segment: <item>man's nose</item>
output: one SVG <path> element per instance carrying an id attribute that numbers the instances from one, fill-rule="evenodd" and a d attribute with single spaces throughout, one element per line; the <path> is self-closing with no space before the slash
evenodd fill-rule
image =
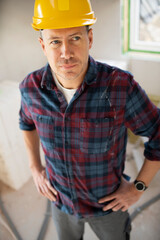
<path id="1" fill-rule="evenodd" d="M 73 53 L 70 45 L 67 41 L 65 43 L 64 41 L 61 47 L 61 58 L 67 59 L 71 59 L 69 58 L 73 57 Z"/>

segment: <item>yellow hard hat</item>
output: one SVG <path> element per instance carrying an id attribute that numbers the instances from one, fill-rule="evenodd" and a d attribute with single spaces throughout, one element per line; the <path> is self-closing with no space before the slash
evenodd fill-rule
<path id="1" fill-rule="evenodd" d="M 35 0 L 34 13 L 33 21 L 32 26 L 35 30 L 46 29 L 54 29 L 67 28 L 76 27 L 95 24 L 94 23 L 96 22 L 96 18 L 94 17 L 94 13 L 92 10 L 91 5 L 89 0 Z"/>

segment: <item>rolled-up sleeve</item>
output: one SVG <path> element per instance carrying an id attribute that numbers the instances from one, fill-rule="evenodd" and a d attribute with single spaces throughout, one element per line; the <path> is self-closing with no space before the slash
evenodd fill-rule
<path id="1" fill-rule="evenodd" d="M 30 131 L 34 130 L 36 128 L 34 122 L 33 122 L 31 114 L 29 110 L 29 107 L 23 93 L 24 92 L 20 90 L 21 92 L 21 107 L 19 113 L 19 126 L 21 130 Z"/>
<path id="2" fill-rule="evenodd" d="M 150 100 L 143 89 L 139 86 L 137 82 L 136 83 L 131 75 L 131 77 L 129 82 L 128 91 L 128 96 L 126 104 L 125 119 L 125 124 L 127 128 L 128 128 L 136 135 L 148 137 L 149 140 L 145 144 L 144 156 L 149 160 L 156 161 L 160 161 L 160 109 L 155 106 Z"/>

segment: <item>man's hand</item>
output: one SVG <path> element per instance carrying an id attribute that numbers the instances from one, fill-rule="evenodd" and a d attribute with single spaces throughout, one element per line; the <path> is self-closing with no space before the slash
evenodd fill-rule
<path id="1" fill-rule="evenodd" d="M 35 184 L 37 189 L 40 194 L 46 197 L 51 201 L 56 201 L 57 192 L 51 185 L 48 179 L 47 180 L 46 172 L 44 167 L 42 167 L 41 170 L 33 170 L 32 168 L 32 174 L 34 181 Z"/>
<path id="2" fill-rule="evenodd" d="M 104 203 L 108 201 L 112 201 L 104 207 L 103 206 L 103 211 L 108 211 L 106 210 L 112 209 L 113 211 L 117 211 L 121 209 L 122 211 L 126 211 L 130 206 L 137 202 L 143 193 L 142 192 L 138 192 L 135 187 L 134 184 L 127 181 L 123 178 L 122 179 L 121 184 L 117 191 L 114 192 L 114 193 L 99 200 L 99 203 Z"/>

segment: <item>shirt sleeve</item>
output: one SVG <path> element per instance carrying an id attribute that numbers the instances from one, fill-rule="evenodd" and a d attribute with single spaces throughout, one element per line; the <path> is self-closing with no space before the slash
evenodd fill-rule
<path id="1" fill-rule="evenodd" d="M 30 131 L 34 130 L 36 128 L 34 123 L 32 119 L 32 117 L 29 111 L 29 108 L 26 101 L 24 96 L 23 95 L 22 90 L 21 93 L 21 105 L 19 113 L 19 126 L 21 130 Z"/>
<path id="2" fill-rule="evenodd" d="M 133 78 L 132 75 L 130 78 L 128 90 L 128 95 L 126 104 L 125 119 L 125 124 L 127 128 L 128 128 L 136 135 L 148 137 L 150 139 L 145 144 L 144 156 L 149 160 L 158 161 L 160 161 L 160 109 L 157 108 L 149 99 L 145 92 Z"/>

